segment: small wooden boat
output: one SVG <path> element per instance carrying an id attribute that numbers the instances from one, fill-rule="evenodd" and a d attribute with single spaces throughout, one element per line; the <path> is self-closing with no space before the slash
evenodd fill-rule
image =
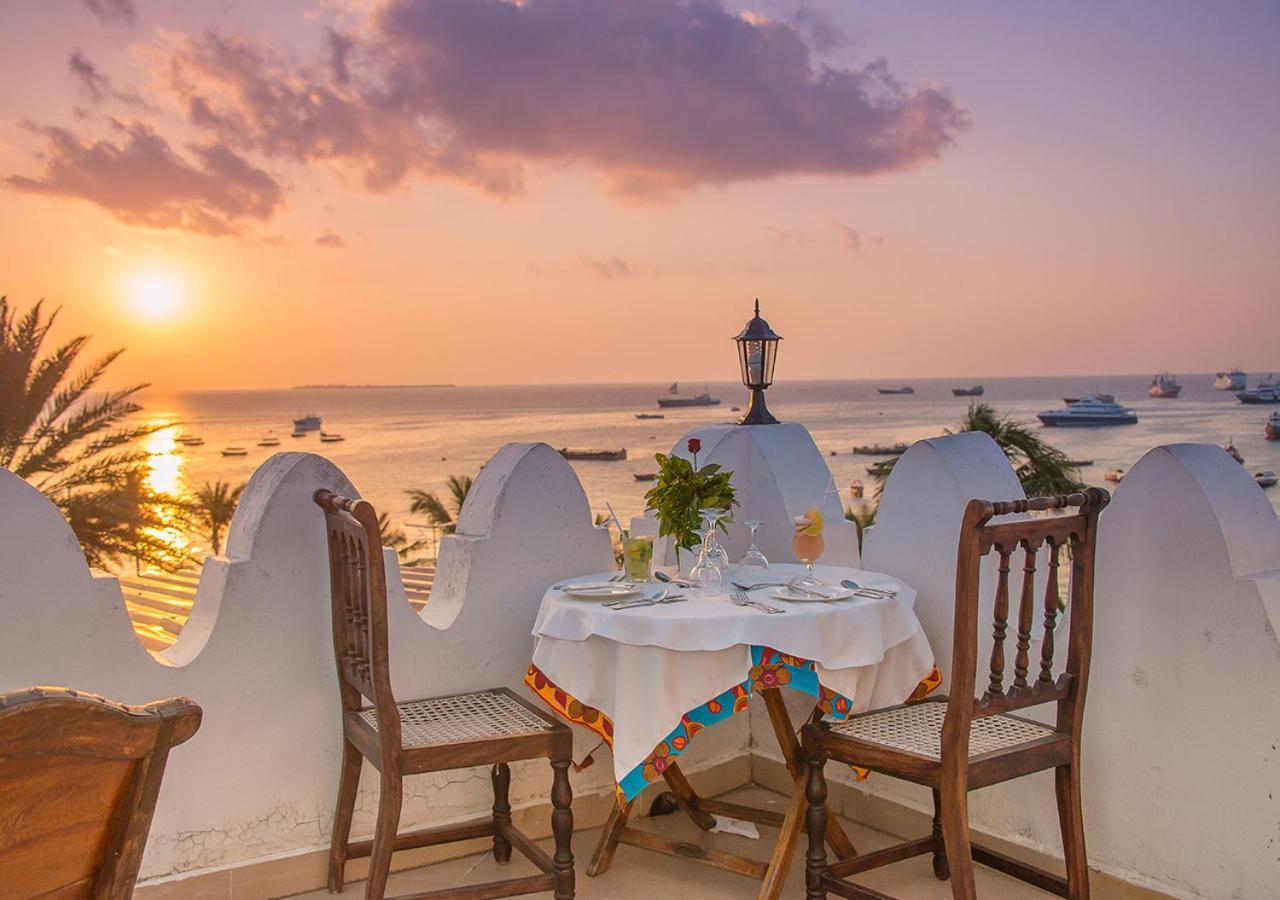
<path id="1" fill-rule="evenodd" d="M 635 418 L 640 420 L 659 419 L 664 419 L 666 415 L 658 413 L 639 413 L 635 414 Z"/>
<path id="2" fill-rule="evenodd" d="M 1280 412 L 1273 412 L 1268 419 L 1264 431 L 1265 435 L 1268 440 L 1280 440 Z"/>
<path id="3" fill-rule="evenodd" d="M 862 445 L 853 447 L 853 453 L 859 455 L 888 456 L 896 456 L 905 453 L 908 448 L 907 444 L 900 442 L 893 445 Z"/>
<path id="4" fill-rule="evenodd" d="M 1254 474 L 1255 481 L 1260 487 L 1264 489 L 1272 487 L 1277 484 L 1277 476 L 1275 472 L 1271 471 L 1261 471 Z"/>
<path id="5" fill-rule="evenodd" d="M 267 448 L 280 446 L 281 441 L 278 437 L 270 436 L 265 436 L 258 442 L 257 446 Z"/>
<path id="6" fill-rule="evenodd" d="M 1116 468 L 1107 472 L 1104 477 L 1107 482 L 1118 483 L 1122 481 L 1122 480 L 1126 471 L 1122 468 Z"/>
<path id="7" fill-rule="evenodd" d="M 184 446 L 201 446 L 205 443 L 203 438 L 188 435 L 175 438 L 175 442 Z"/>
<path id="8" fill-rule="evenodd" d="M 299 430 L 295 430 L 289 435 L 293 438 L 302 438 L 307 436 L 308 432 Z"/>
<path id="9" fill-rule="evenodd" d="M 627 453 L 626 449 L 612 450 L 575 450 L 562 448 L 558 451 L 567 460 L 592 461 L 622 461 L 627 459 Z"/>
<path id="10" fill-rule="evenodd" d="M 333 433 L 326 433 L 322 431 L 320 434 L 320 441 L 323 443 L 335 443 L 344 441 L 345 439 L 341 434 Z"/>
<path id="11" fill-rule="evenodd" d="M 247 456 L 248 452 L 246 448 L 242 447 L 226 447 L 221 452 L 224 457 L 234 457 Z"/>
<path id="12" fill-rule="evenodd" d="M 1245 463 L 1245 460 L 1233 443 L 1233 439 L 1230 439 L 1223 449 L 1235 460 L 1242 465 Z"/>
<path id="13" fill-rule="evenodd" d="M 633 473 L 634 480 L 637 482 L 650 482 L 655 481 L 657 477 L 657 473 Z"/>
<path id="14" fill-rule="evenodd" d="M 1094 464 L 1094 460 L 1090 459 L 1085 459 L 1081 460 L 1068 460 L 1066 465 L 1076 468 L 1082 468 L 1087 466 L 1091 466 Z"/>
<path id="15" fill-rule="evenodd" d="M 899 388 L 879 388 L 877 393 L 884 395 L 907 395 L 914 394 L 914 388 L 910 386 L 906 386 Z"/>
<path id="16" fill-rule="evenodd" d="M 982 396 L 985 391 L 984 385 L 977 385 L 970 388 L 952 388 L 953 395 L 957 397 L 974 396 Z"/>

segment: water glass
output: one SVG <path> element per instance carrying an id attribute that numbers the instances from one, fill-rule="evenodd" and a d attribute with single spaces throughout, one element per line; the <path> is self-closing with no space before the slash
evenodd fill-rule
<path id="1" fill-rule="evenodd" d="M 757 545 L 756 535 L 758 530 L 764 523 L 758 520 L 749 520 L 744 523 L 750 530 L 750 546 L 740 561 L 739 566 L 744 572 L 744 577 L 755 577 L 768 569 L 769 564 L 768 560 Z"/>

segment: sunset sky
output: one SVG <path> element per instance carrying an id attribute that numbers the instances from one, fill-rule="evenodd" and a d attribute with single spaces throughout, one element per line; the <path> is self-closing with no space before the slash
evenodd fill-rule
<path id="1" fill-rule="evenodd" d="M 59 335 L 89 332 L 98 351 L 127 346 L 114 376 L 177 388 L 278 387 L 310 382 L 475 383 L 734 379 L 732 344 L 755 296 L 784 342 L 779 379 L 962 376 L 1280 369 L 1280 4 L 1258 3 L 985 4 L 668 0 L 242 0 L 51 0 L 0 5 L 0 47 L 7 69 L 0 110 L 0 290 L 21 308 L 42 297 L 64 309 Z"/>

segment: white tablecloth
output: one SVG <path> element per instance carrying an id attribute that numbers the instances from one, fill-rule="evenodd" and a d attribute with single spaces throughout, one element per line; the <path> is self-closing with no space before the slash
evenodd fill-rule
<path id="1" fill-rule="evenodd" d="M 744 681 L 752 665 L 751 646 L 766 647 L 814 662 L 819 683 L 852 700 L 854 712 L 903 702 L 933 669 L 933 654 L 912 609 L 915 591 L 890 576 L 842 567 L 817 566 L 816 575 L 829 584 L 848 578 L 865 585 L 898 588 L 898 596 L 888 600 L 859 598 L 829 603 L 791 603 L 769 598 L 764 590 L 750 596 L 787 609 L 784 615 L 772 615 L 733 605 L 727 594 L 709 596 L 700 591 L 676 589 L 690 598 L 687 602 L 619 611 L 605 609 L 599 601 L 575 600 L 551 588 L 544 597 L 533 631 L 536 638 L 533 664 L 560 689 L 612 718 L 614 771 L 618 782 L 644 761 L 689 712 Z M 801 570 L 797 565 L 774 565 L 761 580 L 787 580 Z M 649 594 L 671 586 L 655 584 L 646 589 Z M 608 574 L 581 579 L 598 580 Z"/>

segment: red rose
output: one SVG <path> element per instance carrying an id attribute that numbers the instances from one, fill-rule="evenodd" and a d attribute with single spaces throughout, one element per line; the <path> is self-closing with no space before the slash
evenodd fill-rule
<path id="1" fill-rule="evenodd" d="M 687 443 L 688 451 L 692 454 L 697 454 L 701 448 L 701 441 L 697 438 L 690 438 Z"/>

